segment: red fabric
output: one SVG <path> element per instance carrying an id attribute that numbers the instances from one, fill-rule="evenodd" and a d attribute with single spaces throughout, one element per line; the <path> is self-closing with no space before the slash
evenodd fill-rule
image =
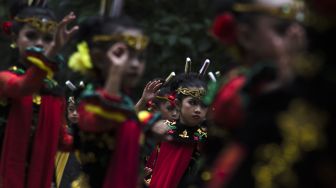
<path id="1" fill-rule="evenodd" d="M 32 96 L 27 96 L 29 97 L 20 98 L 13 101 L 7 124 L 3 149 L 3 153 L 0 166 L 2 181 L 2 186 L 5 188 L 24 188 L 25 176 L 28 177 L 27 188 L 46 187 L 50 187 L 53 175 L 54 163 L 54 158 L 57 149 L 60 129 L 61 128 L 64 112 L 64 99 L 51 96 L 43 96 L 40 108 L 37 128 L 32 146 L 31 157 L 31 161 L 29 167 L 28 174 L 25 174 L 25 166 L 27 162 L 28 152 L 28 147 L 31 129 L 30 131 L 32 119 Z"/>
<path id="2" fill-rule="evenodd" d="M 13 101 L 11 110 L 8 119 L 3 146 L 1 161 L 0 166 L 1 183 L 3 188 L 23 188 L 25 181 L 25 168 L 27 156 L 28 148 L 28 144 L 30 131 L 30 127 L 32 120 L 32 97 L 28 96 L 18 100 Z"/>
<path id="3" fill-rule="evenodd" d="M 43 79 L 45 78 L 46 74 L 46 73 L 36 67 L 32 66 L 28 69 L 24 75 L 17 75 L 11 72 L 7 71 L 0 72 L 0 98 L 17 98 L 27 96 L 32 94 L 40 89 L 43 83 Z"/>
<path id="4" fill-rule="evenodd" d="M 206 187 L 211 188 L 220 188 L 225 186 L 228 182 L 234 173 L 236 169 L 243 159 L 244 159 L 245 155 L 245 148 L 238 144 L 234 143 L 230 145 L 229 145 L 225 151 L 221 154 L 219 156 L 215 162 L 213 166 L 212 173 L 212 178 Z"/>
<path id="5" fill-rule="evenodd" d="M 212 105 L 214 109 L 213 114 L 212 113 L 214 120 L 215 124 L 223 128 L 227 128 L 231 129 L 237 127 L 242 123 L 243 117 L 243 103 L 241 95 L 240 97 L 240 92 L 245 83 L 246 79 L 245 76 L 237 76 L 230 81 L 221 88 L 216 97 Z"/>
<path id="6" fill-rule="evenodd" d="M 50 187 L 54 171 L 54 162 L 57 149 L 59 141 L 59 136 L 61 125 L 64 125 L 62 121 L 64 114 L 64 106 L 63 99 L 50 96 L 42 96 L 42 105 L 40 106 L 40 110 L 39 119 L 33 146 L 31 163 L 29 167 L 28 182 L 28 188 L 46 187 Z"/>
<path id="7" fill-rule="evenodd" d="M 120 96 L 112 95 L 108 94 L 105 90 L 101 89 L 100 88 L 97 92 L 101 94 L 104 98 L 110 101 L 117 102 L 121 102 L 121 98 Z"/>
<path id="8" fill-rule="evenodd" d="M 23 75 L 19 76 L 13 73 L 6 71 L 0 73 L 0 98 L 9 98 L 11 101 L 11 107 L 7 122 L 0 165 L 1 188 L 21 188 L 26 187 L 30 188 L 43 187 L 50 187 L 53 174 L 54 164 L 54 158 L 57 149 L 59 136 L 64 118 L 65 103 L 64 98 L 49 96 L 42 96 L 37 125 L 35 132 L 35 136 L 32 142 L 31 152 L 28 151 L 29 147 L 32 121 L 33 110 L 32 98 L 31 94 L 38 91 L 43 83 L 45 73 L 33 66 Z M 31 154 L 28 174 L 26 174 L 26 166 L 29 152 Z M 27 185 L 25 185 L 25 180 L 27 176 Z"/>
<path id="9" fill-rule="evenodd" d="M 137 122 L 131 120 L 127 121 L 118 128 L 117 135 L 115 152 L 113 152 L 111 158 L 109 166 L 104 181 L 103 188 L 112 188 L 110 187 L 119 188 L 133 188 L 137 187 L 138 181 L 139 167 L 140 161 L 140 138 L 141 130 Z"/>
<path id="10" fill-rule="evenodd" d="M 146 167 L 153 169 L 154 169 L 156 161 L 158 157 L 159 151 L 159 147 L 161 146 L 157 145 L 149 157 L 146 164 Z"/>
<path id="11" fill-rule="evenodd" d="M 196 144 L 181 144 L 169 142 L 161 142 L 160 152 L 155 166 L 149 188 L 174 188 L 178 186 L 191 160 L 193 152 L 196 147 Z"/>
<path id="12" fill-rule="evenodd" d="M 108 131 L 112 129 L 110 128 L 115 128 L 119 126 L 120 126 L 121 123 L 120 122 L 116 122 L 110 119 L 107 119 L 96 115 L 96 114 L 89 112 L 85 110 L 85 107 L 87 104 L 98 105 L 100 104 L 98 102 L 88 101 L 81 101 L 78 108 L 78 113 L 81 118 L 79 118 L 79 123 L 80 127 L 83 131 L 92 132 L 99 132 Z M 113 112 L 111 111 L 110 111 L 108 112 Z"/>
<path id="13" fill-rule="evenodd" d="M 78 108 L 79 116 L 81 117 L 79 120 L 79 126 L 81 130 L 89 132 L 100 132 L 109 131 L 112 129 L 117 129 L 116 134 L 116 142 L 115 151 L 111 153 L 111 157 L 110 162 L 108 166 L 103 184 L 103 188 L 108 188 L 112 187 L 119 188 L 137 187 L 138 181 L 139 168 L 140 160 L 140 143 L 141 127 L 137 121 L 133 120 L 127 120 L 122 123 L 100 117 L 100 116 L 90 112 L 87 112 L 84 107 L 88 104 L 92 104 L 99 105 L 96 101 L 82 101 Z M 113 111 L 113 109 L 109 109 L 109 113 Z"/>

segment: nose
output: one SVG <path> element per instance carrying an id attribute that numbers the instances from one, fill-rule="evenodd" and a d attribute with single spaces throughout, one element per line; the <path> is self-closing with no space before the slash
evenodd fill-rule
<path id="1" fill-rule="evenodd" d="M 41 48 L 44 48 L 44 43 L 42 39 L 43 38 L 38 38 L 40 39 L 37 39 L 34 46 Z"/>
<path id="2" fill-rule="evenodd" d="M 178 115 L 177 110 L 173 110 L 172 112 L 172 116 L 174 119 L 178 119 L 177 118 Z"/>
<path id="3" fill-rule="evenodd" d="M 200 114 L 201 112 L 201 107 L 202 106 L 198 105 L 194 108 L 196 109 L 194 110 L 196 114 Z"/>
<path id="4" fill-rule="evenodd" d="M 134 70 L 134 69 L 138 69 L 140 65 L 140 62 L 138 58 L 132 58 L 131 62 L 130 63 L 130 68 Z"/>

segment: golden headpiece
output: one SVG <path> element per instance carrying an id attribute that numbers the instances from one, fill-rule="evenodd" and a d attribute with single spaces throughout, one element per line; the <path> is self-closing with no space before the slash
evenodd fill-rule
<path id="1" fill-rule="evenodd" d="M 14 19 L 15 21 L 28 24 L 34 28 L 44 33 L 51 32 L 55 31 L 57 27 L 58 23 L 54 21 L 49 20 L 44 18 L 33 17 L 23 18 L 15 17 Z"/>
<path id="2" fill-rule="evenodd" d="M 94 35 L 92 41 L 95 42 L 105 42 L 118 41 L 122 41 L 126 43 L 129 46 L 137 50 L 141 51 L 147 48 L 149 42 L 149 38 L 147 36 L 141 35 L 133 36 L 135 35 L 121 34 L 114 34 L 112 35 Z"/>
<path id="3" fill-rule="evenodd" d="M 285 19 L 294 20 L 301 22 L 305 22 L 305 15 L 306 11 L 304 2 L 301 0 L 295 0 L 295 1 L 291 3 L 287 3 L 280 6 L 276 6 L 266 5 L 254 3 L 237 3 L 233 5 L 232 10 L 236 12 L 246 13 L 250 13 L 254 12 L 259 13 L 264 13 L 268 14 Z"/>
<path id="4" fill-rule="evenodd" d="M 195 98 L 200 99 L 204 96 L 206 92 L 204 88 L 184 88 L 180 87 L 176 90 L 177 94 L 182 94 L 188 96 L 194 97 Z"/>

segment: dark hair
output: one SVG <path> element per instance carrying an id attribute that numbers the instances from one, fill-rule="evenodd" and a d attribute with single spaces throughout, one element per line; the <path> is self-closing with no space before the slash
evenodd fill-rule
<path id="1" fill-rule="evenodd" d="M 33 6 L 29 6 L 25 4 L 13 4 L 10 11 L 10 16 L 13 18 L 17 17 L 22 19 L 24 18 L 35 17 L 41 19 L 45 19 L 53 21 L 57 21 L 57 17 L 56 16 L 50 9 L 46 8 L 39 7 Z M 25 23 L 15 21 L 14 19 L 13 21 L 12 32 L 14 32 L 16 34 L 20 33 L 19 32 L 25 24 Z"/>
<path id="2" fill-rule="evenodd" d="M 104 47 L 104 44 L 98 44 L 100 43 L 95 44 L 92 42 L 92 38 L 94 35 L 101 34 L 108 34 L 121 33 L 127 29 L 136 29 L 142 31 L 141 27 L 134 21 L 129 17 L 127 16 L 123 16 L 112 18 L 105 17 L 101 17 L 95 16 L 97 17 L 91 17 L 86 20 L 82 23 L 80 25 L 80 29 L 78 33 L 78 39 L 77 37 L 78 42 L 85 41 L 88 43 L 89 47 L 96 46 Z"/>
<path id="3" fill-rule="evenodd" d="M 189 75 L 187 75 L 183 73 L 184 74 L 180 74 L 173 79 L 170 85 L 170 89 L 171 91 L 175 91 L 179 88 L 181 87 L 184 88 L 191 88 L 193 87 L 198 88 L 202 88 L 206 89 L 207 87 L 207 85 L 205 81 L 201 78 L 199 76 L 197 73 L 189 73 Z M 181 100 L 186 97 L 186 96 L 180 93 L 176 95 L 177 99 Z"/>
<path id="4" fill-rule="evenodd" d="M 129 29 L 134 29 L 138 30 L 142 32 L 141 27 L 134 22 L 131 18 L 126 16 L 122 16 L 110 18 L 108 17 L 95 16 L 88 18 L 79 25 L 80 28 L 77 34 L 76 42 L 79 43 L 85 41 L 88 45 L 90 49 L 95 48 L 105 51 L 114 43 L 119 41 L 97 42 L 93 42 L 93 37 L 97 35 L 105 35 L 120 34 Z M 102 76 L 102 69 L 101 71 L 93 61 L 93 72 L 98 82 L 103 83 L 104 79 Z M 103 61 L 99 63 L 104 63 Z"/>
<path id="5" fill-rule="evenodd" d="M 160 89 L 156 95 L 156 96 L 165 97 L 171 94 L 172 94 L 173 91 L 171 91 L 170 87 L 164 87 L 160 88 Z M 151 101 L 156 105 L 159 106 L 162 102 L 166 102 L 161 99 L 155 98 Z"/>

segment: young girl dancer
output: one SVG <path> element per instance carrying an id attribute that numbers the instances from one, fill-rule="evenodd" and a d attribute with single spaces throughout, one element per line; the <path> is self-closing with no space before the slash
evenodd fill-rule
<path id="1" fill-rule="evenodd" d="M 136 187 L 140 181 L 139 175 L 140 165 L 140 146 L 142 138 L 142 130 L 148 130 L 158 116 L 152 115 L 148 112 L 140 112 L 138 118 L 135 112 L 133 103 L 127 95 L 127 91 L 134 86 L 139 80 L 143 73 L 145 64 L 143 56 L 148 43 L 148 39 L 141 30 L 130 18 L 121 16 L 116 18 L 103 17 L 98 17 L 87 19 L 81 26 L 79 37 L 78 51 L 70 58 L 69 66 L 73 69 L 81 72 L 94 78 L 94 84 L 89 85 L 82 95 L 82 99 L 79 106 L 79 125 L 80 157 L 84 173 L 79 177 L 78 181 L 73 182 L 73 186 L 78 187 L 86 186 L 91 187 Z"/>
<path id="2" fill-rule="evenodd" d="M 53 76 L 60 66 L 60 60 L 56 58 L 56 54 L 70 38 L 77 29 L 77 26 L 67 31 L 66 26 L 75 19 L 75 15 L 71 13 L 58 23 L 54 15 L 49 9 L 43 8 L 45 1 L 38 1 L 37 3 L 33 2 L 33 6 L 18 6 L 21 8 L 13 15 L 12 27 L 8 26 L 7 31 L 9 31 L 19 52 L 19 58 L 18 62 L 12 62 L 12 66 L 8 70 L 0 72 L 0 97 L 8 106 L 9 110 L 6 119 L 6 124 L 1 157 L 0 170 L 0 181 L 2 187 L 20 188 L 27 187 L 31 188 L 40 187 L 50 187 L 54 168 L 54 159 L 58 146 L 62 146 L 65 150 L 71 143 L 71 138 L 66 133 L 64 117 L 65 102 L 64 97 L 59 93 L 60 89 Z"/>
<path id="3" fill-rule="evenodd" d="M 207 136 L 206 128 L 204 123 L 207 111 L 207 107 L 202 103 L 201 99 L 204 95 L 206 91 L 206 83 L 201 79 L 199 75 L 191 73 L 187 73 L 179 76 L 171 83 L 171 89 L 176 92 L 176 105 L 179 111 L 179 119 L 175 122 L 166 122 L 168 129 L 167 134 L 173 139 L 170 141 L 162 142 L 160 146 L 160 151 L 153 172 L 149 187 L 158 187 L 171 188 L 181 186 L 183 186 L 183 182 L 191 176 L 195 171 L 197 159 L 199 155 L 201 143 L 204 142 Z"/>

